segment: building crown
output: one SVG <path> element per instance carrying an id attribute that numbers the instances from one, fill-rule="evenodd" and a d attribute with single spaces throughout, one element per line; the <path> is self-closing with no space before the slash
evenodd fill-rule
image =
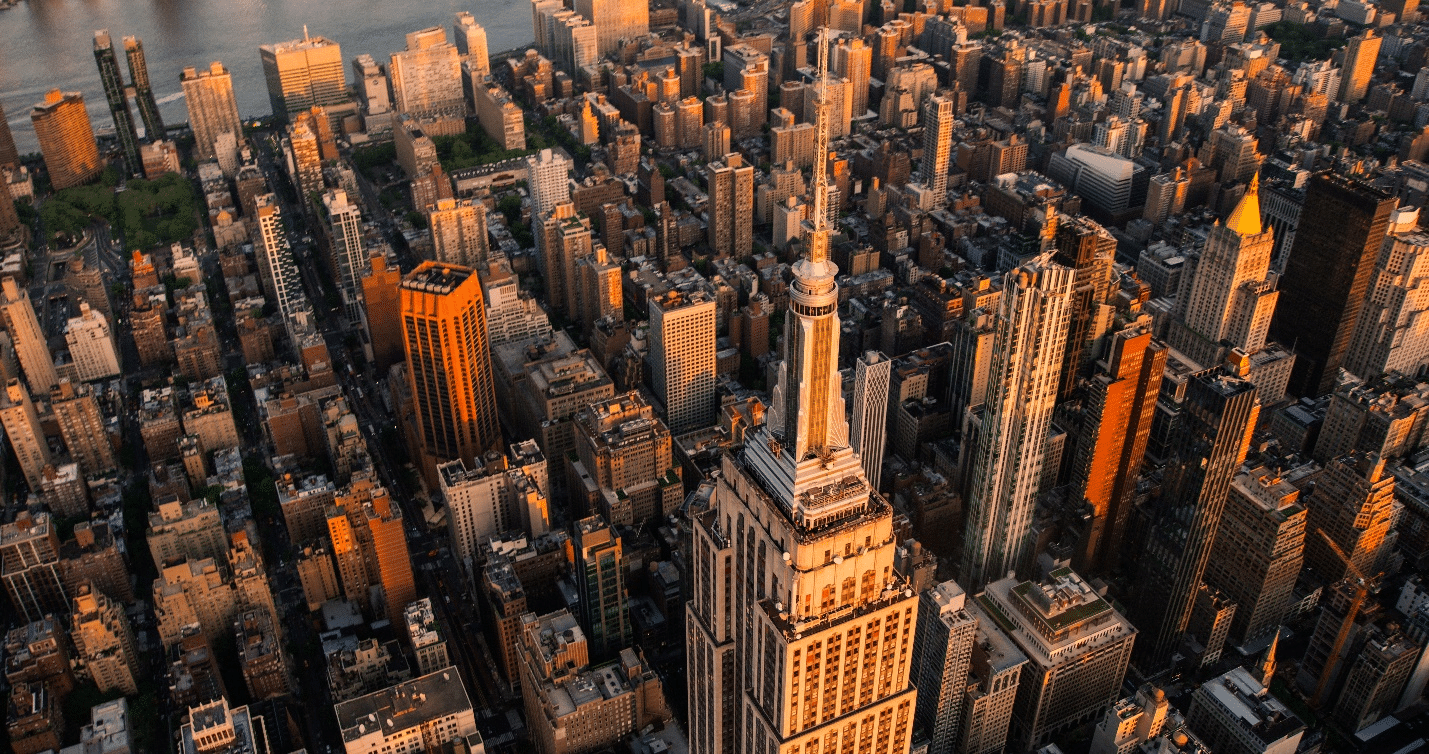
<path id="1" fill-rule="evenodd" d="M 1261 234 L 1263 227 L 1261 217 L 1258 193 L 1259 181 L 1257 172 L 1252 178 L 1247 190 L 1226 220 L 1226 227 L 1243 237 Z"/>

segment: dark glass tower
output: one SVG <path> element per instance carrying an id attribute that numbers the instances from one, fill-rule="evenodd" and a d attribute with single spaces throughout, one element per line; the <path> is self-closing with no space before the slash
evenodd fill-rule
<path id="1" fill-rule="evenodd" d="M 145 126 L 147 139 L 151 141 L 163 140 L 165 134 L 165 130 L 152 89 L 145 60 L 142 41 L 135 36 L 125 36 L 124 43 L 129 71 L 135 92 L 135 98 L 141 118 Z"/>
<path id="2" fill-rule="evenodd" d="M 1195 596 L 1201 583 L 1234 475 L 1243 460 L 1259 413 L 1258 393 L 1253 385 L 1228 367 L 1199 373 L 1190 380 L 1172 446 L 1172 457 L 1163 476 L 1160 497 L 1151 502 L 1147 511 L 1148 523 L 1138 582 L 1130 601 L 1132 621 L 1141 629 L 1133 656 L 1133 663 L 1143 674 L 1150 675 L 1165 668 L 1188 624 Z"/>
<path id="3" fill-rule="evenodd" d="M 1292 395 L 1306 397 L 1322 395 L 1332 390 L 1356 325 L 1356 321 L 1397 199 L 1392 195 L 1361 182 L 1327 172 L 1316 175 L 1310 183 L 1289 257 L 1278 285 L 1280 296 L 1270 329 L 1271 339 L 1291 347 L 1296 356 L 1288 390 Z"/>
<path id="4" fill-rule="evenodd" d="M 125 86 L 117 57 L 108 30 L 98 30 L 94 36 L 94 54 L 119 141 L 126 164 L 126 171 L 132 175 L 142 170 L 142 162 L 138 147 L 138 139 L 132 115 L 129 109 Z"/>

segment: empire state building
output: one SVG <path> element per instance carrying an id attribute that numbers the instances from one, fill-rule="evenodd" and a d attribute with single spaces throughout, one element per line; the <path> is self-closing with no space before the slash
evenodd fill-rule
<path id="1" fill-rule="evenodd" d="M 909 680 L 918 598 L 894 570 L 895 543 L 890 504 L 868 485 L 858 455 L 850 447 L 838 372 L 837 266 L 828 259 L 827 181 L 823 170 L 828 128 L 822 75 L 819 83 L 813 216 L 804 229 L 805 256 L 794 265 L 781 366 L 768 422 L 742 452 L 725 455 L 708 510 L 693 516 L 692 579 L 695 592 L 687 608 L 687 665 L 689 685 L 689 738 L 694 754 L 745 752 L 752 754 L 899 754 L 908 751 L 916 693 Z M 827 42 L 820 39 L 820 72 L 827 70 Z"/>

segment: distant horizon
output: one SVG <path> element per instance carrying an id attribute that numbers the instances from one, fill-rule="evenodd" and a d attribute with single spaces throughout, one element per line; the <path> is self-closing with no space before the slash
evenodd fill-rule
<path id="1" fill-rule="evenodd" d="M 138 36 L 143 42 L 151 80 L 166 125 L 188 121 L 178 77 L 185 67 L 203 67 L 217 59 L 231 71 L 241 117 L 246 121 L 271 116 L 258 46 L 301 37 L 304 22 L 312 36 L 324 36 L 342 46 L 345 77 L 351 87 L 351 60 L 360 54 L 370 54 L 382 64 L 405 46 L 405 33 L 436 25 L 450 36 L 455 13 L 468 10 L 487 31 L 490 48 L 510 52 L 534 43 L 528 3 L 495 3 L 488 0 L 450 0 L 417 6 L 371 5 L 353 0 L 326 2 L 303 0 L 278 9 L 261 0 L 239 0 L 230 4 L 209 0 L 173 7 L 166 2 L 142 6 L 102 0 L 80 6 L 31 0 L 0 11 L 0 49 L 36 49 L 34 54 L 7 59 L 0 71 L 0 101 L 20 154 L 36 154 L 39 149 L 29 117 L 30 107 L 52 88 L 83 93 L 95 132 L 113 128 L 92 51 L 93 31 L 107 28 L 113 37 Z M 43 34 L 57 40 L 52 45 L 34 45 Z"/>

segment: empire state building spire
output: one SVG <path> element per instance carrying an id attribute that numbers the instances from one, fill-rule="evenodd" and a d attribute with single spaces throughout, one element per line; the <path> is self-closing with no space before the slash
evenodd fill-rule
<path id="1" fill-rule="evenodd" d="M 813 214 L 804 224 L 804 241 L 810 259 L 816 263 L 827 261 L 829 241 L 832 234 L 828 226 L 827 160 L 829 147 L 828 56 L 828 28 L 820 28 L 817 57 L 816 112 L 813 176 L 811 189 L 813 193 Z"/>
<path id="2" fill-rule="evenodd" d="M 837 265 L 828 259 L 832 230 L 828 225 L 826 164 L 829 131 L 827 94 L 828 62 L 827 30 L 819 31 L 815 153 L 812 215 L 804 224 L 805 256 L 794 264 L 790 301 L 790 316 L 786 317 L 785 359 L 773 397 L 775 415 L 771 424 L 781 453 L 787 453 L 795 464 L 810 458 L 826 458 L 848 447 L 848 432 L 838 371 L 838 343 L 840 328 L 838 314 Z"/>

